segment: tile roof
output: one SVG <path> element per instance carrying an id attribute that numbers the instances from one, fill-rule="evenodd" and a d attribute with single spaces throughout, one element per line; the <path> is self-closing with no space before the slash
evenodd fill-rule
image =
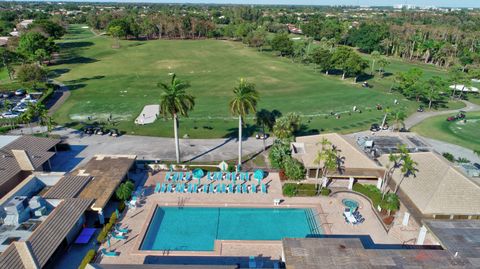
<path id="1" fill-rule="evenodd" d="M 405 178 L 400 186 L 400 190 L 412 201 L 422 214 L 455 215 L 480 215 L 480 186 L 478 185 L 442 157 L 435 153 L 429 152 L 422 152 L 418 153 L 410 153 L 410 155 L 417 164 L 417 171 L 415 174 Z M 395 169 L 392 180 L 396 183 L 400 182 L 402 175 L 400 169 Z M 389 164 L 388 155 L 384 154 L 378 160 L 385 166 Z"/>
<path id="2" fill-rule="evenodd" d="M 89 207 L 92 204 L 93 200 L 89 199 L 81 199 L 75 198 L 73 199 L 66 199 L 59 204 L 38 227 L 27 240 L 30 244 L 33 257 L 35 258 L 40 266 L 41 267 L 45 266 L 49 259 L 61 244 L 63 240 L 72 229 L 79 219 Z M 25 268 L 18 252 L 12 243 L 0 256 L 0 268 Z"/>
<path id="3" fill-rule="evenodd" d="M 57 199 L 74 198 L 78 196 L 78 195 L 89 182 L 93 178 L 90 176 L 84 176 L 66 175 L 60 179 L 57 183 L 44 194 L 43 197 L 49 199 Z"/>

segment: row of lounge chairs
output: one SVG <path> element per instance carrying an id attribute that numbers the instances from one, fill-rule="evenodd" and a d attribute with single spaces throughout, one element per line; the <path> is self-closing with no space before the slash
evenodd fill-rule
<path id="1" fill-rule="evenodd" d="M 219 181 L 223 180 L 232 181 L 236 180 L 245 181 L 250 181 L 251 179 L 251 174 L 247 172 L 207 172 L 207 179 L 211 180 L 215 180 Z"/>
<path id="2" fill-rule="evenodd" d="M 190 172 L 167 172 L 165 178 L 168 181 L 172 180 L 173 181 L 188 181 L 192 179 L 192 173 Z"/>
<path id="3" fill-rule="evenodd" d="M 260 184 L 260 191 L 257 184 L 205 184 L 201 185 L 190 183 L 189 184 L 183 183 L 174 184 L 170 183 L 157 183 L 154 190 L 155 193 L 170 193 L 174 192 L 181 193 L 245 193 L 255 193 L 260 192 L 266 194 L 267 192 L 267 188 L 266 184 Z"/>

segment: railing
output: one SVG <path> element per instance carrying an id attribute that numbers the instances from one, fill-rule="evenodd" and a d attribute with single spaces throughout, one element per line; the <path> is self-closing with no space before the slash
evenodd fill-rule
<path id="1" fill-rule="evenodd" d="M 322 233 L 322 231 L 321 231 L 314 213 L 312 209 L 306 209 L 305 211 L 307 222 L 310 228 L 311 233 L 315 235 L 318 235 Z"/>

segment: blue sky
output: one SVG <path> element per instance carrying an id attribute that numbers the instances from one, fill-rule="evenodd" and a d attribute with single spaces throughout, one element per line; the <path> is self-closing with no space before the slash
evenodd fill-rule
<path id="1" fill-rule="evenodd" d="M 89 1 L 133 2 L 148 2 L 171 3 L 218 3 L 223 4 L 227 3 L 242 4 L 294 4 L 317 5 L 360 5 L 379 6 L 383 6 L 408 3 L 413 5 L 424 6 L 451 7 L 480 7 L 480 0 L 116 0 L 91 0 Z"/>

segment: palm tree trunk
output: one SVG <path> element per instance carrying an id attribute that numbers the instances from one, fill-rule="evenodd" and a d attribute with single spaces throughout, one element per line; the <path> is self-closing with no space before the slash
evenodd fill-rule
<path id="1" fill-rule="evenodd" d="M 238 134 L 238 165 L 241 165 L 242 163 L 242 118 L 243 117 L 239 116 L 239 124 L 238 129 L 239 127 Z"/>
<path id="2" fill-rule="evenodd" d="M 178 118 L 176 114 L 175 113 L 173 117 L 174 129 L 174 137 L 175 143 L 176 159 L 177 163 L 180 163 L 180 151 L 179 146 L 178 129 Z"/>
<path id="3" fill-rule="evenodd" d="M 394 193 L 397 194 L 398 191 L 401 184 L 405 178 L 405 176 L 402 176 L 402 177 L 399 183 L 396 185 Z"/>

